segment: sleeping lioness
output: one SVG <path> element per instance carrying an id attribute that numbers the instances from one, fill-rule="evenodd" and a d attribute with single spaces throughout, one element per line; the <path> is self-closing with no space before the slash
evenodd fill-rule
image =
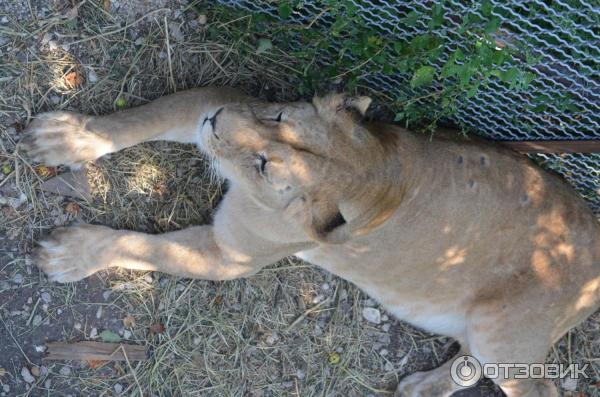
<path id="1" fill-rule="evenodd" d="M 64 112 L 41 113 L 28 128 L 25 146 L 33 158 L 47 165 L 67 164 L 72 167 L 144 141 L 163 140 L 197 144 L 231 183 L 212 224 L 156 235 L 85 225 L 57 229 L 37 251 L 37 263 L 52 281 L 73 282 L 110 267 L 159 271 L 185 277 L 220 280 L 251 276 L 263 267 L 291 254 L 314 263 L 359 286 L 398 318 L 431 332 L 449 335 L 461 343 L 461 355 L 469 354 L 482 363 L 543 363 L 551 345 L 600 306 L 600 225 L 581 198 L 559 178 L 544 171 L 522 156 L 493 144 L 471 141 L 458 142 L 441 137 L 432 140 L 391 125 L 361 123 L 359 117 L 369 106 L 370 98 L 333 95 L 307 102 L 262 103 L 225 88 L 202 88 L 167 96 L 144 106 L 100 117 Z M 410 375 L 398 385 L 398 396 L 449 396 L 460 388 L 450 377 L 451 361 L 436 370 Z M 494 380 L 509 397 L 555 397 L 559 394 L 550 379 L 518 379 L 513 371 Z"/>

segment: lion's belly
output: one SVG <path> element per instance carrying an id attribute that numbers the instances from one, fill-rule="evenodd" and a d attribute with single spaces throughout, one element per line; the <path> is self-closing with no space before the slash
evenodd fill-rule
<path id="1" fill-rule="evenodd" d="M 353 283 L 372 298 L 381 303 L 386 310 L 398 319 L 408 322 L 427 331 L 460 338 L 464 335 L 465 325 L 465 308 L 456 303 L 461 300 L 439 299 L 439 291 L 425 291 L 421 288 L 414 288 L 401 282 L 395 286 L 389 283 L 379 283 L 377 275 L 381 269 L 371 268 L 371 278 L 369 272 L 351 271 L 353 260 L 349 258 L 341 259 L 347 261 L 345 266 L 339 264 L 340 258 L 332 258 L 321 250 L 317 249 L 302 252 L 295 254 L 299 258 L 319 266 Z M 344 270 L 340 272 L 340 266 Z"/>

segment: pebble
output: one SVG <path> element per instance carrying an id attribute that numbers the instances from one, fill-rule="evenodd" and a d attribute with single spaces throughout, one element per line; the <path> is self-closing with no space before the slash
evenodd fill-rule
<path id="1" fill-rule="evenodd" d="M 204 25 L 206 24 L 208 19 L 206 15 L 204 14 L 200 14 L 197 18 L 197 20 L 200 25 Z"/>
<path id="2" fill-rule="evenodd" d="M 389 332 L 390 326 L 390 324 L 388 323 L 382 325 L 382 331 L 387 332 Z"/>
<path id="3" fill-rule="evenodd" d="M 98 310 L 97 308 L 96 317 L 97 319 L 101 319 L 102 318 L 103 310 L 102 306 L 99 306 Z"/>
<path id="4" fill-rule="evenodd" d="M 128 330 L 124 330 L 123 333 L 124 340 L 125 339 L 130 339 L 132 336 L 132 332 Z"/>
<path id="5" fill-rule="evenodd" d="M 199 345 L 201 342 L 201 338 L 197 336 L 193 338 L 193 344 L 195 345 Z"/>
<path id="6" fill-rule="evenodd" d="M 362 314 L 364 319 L 371 323 L 376 324 L 380 324 L 381 322 L 381 314 L 379 310 L 379 309 L 374 308 L 370 307 L 367 307 L 363 309 Z"/>
<path id="7" fill-rule="evenodd" d="M 77 321 L 74 325 L 74 328 L 77 330 L 81 330 L 82 326 L 82 324 L 78 322 Z"/>
<path id="8" fill-rule="evenodd" d="M 89 338 L 92 339 L 96 339 L 98 336 L 98 331 L 96 327 L 93 327 L 90 332 Z"/>
<path id="9" fill-rule="evenodd" d="M 43 345 L 37 345 L 34 347 L 36 352 L 41 353 L 43 353 L 46 349 L 47 348 Z"/>
<path id="10" fill-rule="evenodd" d="M 19 273 L 18 273 L 14 275 L 13 280 L 14 283 L 19 284 L 23 283 L 24 279 L 23 275 Z"/>
<path id="11" fill-rule="evenodd" d="M 90 69 L 88 72 L 88 79 L 87 79 L 90 84 L 94 84 L 99 81 L 98 76 L 94 69 Z"/>
<path id="12" fill-rule="evenodd" d="M 51 103 L 55 105 L 60 103 L 60 97 L 56 95 L 51 95 L 50 98 Z"/>
<path id="13" fill-rule="evenodd" d="M 103 298 L 105 301 L 109 299 L 112 293 L 112 290 L 107 290 L 102 293 Z"/>
<path id="14" fill-rule="evenodd" d="M 35 379 L 28 368 L 27 367 L 23 367 L 21 371 L 21 375 L 23 379 L 26 383 L 32 383 L 36 380 Z"/>
<path id="15" fill-rule="evenodd" d="M 313 298 L 312 303 L 315 304 L 321 303 L 325 298 L 326 297 L 322 294 L 319 294 Z"/>
<path id="16" fill-rule="evenodd" d="M 41 299 L 46 303 L 50 303 L 52 301 L 52 297 L 51 297 L 50 293 L 46 292 L 43 292 L 41 295 Z"/>
<path id="17" fill-rule="evenodd" d="M 392 363 L 390 362 L 386 362 L 384 366 L 384 368 L 387 372 L 391 372 L 394 371 L 394 367 Z"/>
<path id="18" fill-rule="evenodd" d="M 47 389 L 50 389 L 52 384 L 52 383 L 51 379 L 47 379 L 44 383 L 44 387 Z"/>
<path id="19" fill-rule="evenodd" d="M 186 289 L 184 288 L 186 288 L 184 284 L 182 284 L 178 283 L 176 287 L 176 291 L 180 292 L 184 290 Z"/>
<path id="20" fill-rule="evenodd" d="M 70 375 L 71 371 L 71 368 L 67 366 L 64 366 L 60 368 L 59 373 L 64 376 L 66 376 Z"/>
<path id="21" fill-rule="evenodd" d="M 388 315 L 384 314 L 381 316 L 381 320 L 384 322 L 389 320 L 389 319 Z"/>
<path id="22" fill-rule="evenodd" d="M 150 284 L 152 284 L 154 280 L 151 274 L 149 273 L 148 273 L 143 276 L 144 281 L 145 281 Z"/>
<path id="23" fill-rule="evenodd" d="M 37 326 L 41 324 L 43 319 L 41 315 L 35 315 L 33 318 L 32 322 L 33 326 Z"/>
<path id="24" fill-rule="evenodd" d="M 274 345 L 279 339 L 279 335 L 275 332 L 274 331 L 271 335 L 267 336 L 266 340 L 267 344 L 272 345 Z"/>
<path id="25" fill-rule="evenodd" d="M 305 376 L 306 376 L 304 371 L 300 369 L 299 368 L 296 372 L 296 377 L 301 380 L 305 378 Z"/>
<path id="26" fill-rule="evenodd" d="M 6 384 L 4 385 L 3 386 L 3 392 L 8 393 L 10 392 L 10 386 Z"/>
<path id="27" fill-rule="evenodd" d="M 121 384 L 117 383 L 118 384 L 115 384 L 113 388 L 114 388 L 114 389 L 117 394 L 121 394 L 123 391 L 123 386 Z"/>

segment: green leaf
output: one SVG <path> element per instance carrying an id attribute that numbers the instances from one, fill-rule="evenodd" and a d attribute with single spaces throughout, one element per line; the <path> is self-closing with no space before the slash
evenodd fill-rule
<path id="1" fill-rule="evenodd" d="M 411 27 L 415 26 L 420 16 L 418 12 L 414 11 L 410 11 L 405 18 L 403 18 L 404 23 L 408 26 Z"/>
<path id="2" fill-rule="evenodd" d="M 488 0 L 486 0 L 482 2 L 480 7 L 480 11 L 482 15 L 487 17 L 491 16 L 493 9 L 493 7 L 490 1 Z"/>
<path id="3" fill-rule="evenodd" d="M 496 17 L 495 17 L 486 23 L 486 24 L 484 28 L 484 32 L 488 34 L 489 34 L 493 33 L 497 31 L 501 24 L 501 22 L 500 18 Z"/>
<path id="4" fill-rule="evenodd" d="M 279 16 L 283 19 L 288 19 L 291 15 L 292 12 L 292 8 L 291 4 L 287 1 L 280 1 L 278 6 L 278 10 Z"/>
<path id="5" fill-rule="evenodd" d="M 469 99 L 475 96 L 477 93 L 479 89 L 480 84 L 475 84 L 467 91 L 466 96 Z"/>
<path id="6" fill-rule="evenodd" d="M 431 20 L 429 25 L 431 28 L 435 28 L 440 26 L 443 24 L 444 18 L 444 13 L 443 4 L 439 3 L 437 3 L 433 6 L 432 11 Z"/>
<path id="7" fill-rule="evenodd" d="M 514 68 L 507 69 L 506 71 L 502 71 L 499 76 L 502 81 L 507 82 L 511 82 L 515 81 L 518 77 L 519 75 L 519 71 L 517 68 L 513 67 Z"/>
<path id="8" fill-rule="evenodd" d="M 113 343 L 117 343 L 121 341 L 121 337 L 119 335 L 112 331 L 108 330 L 103 330 L 99 335 L 100 339 L 104 342 Z"/>
<path id="9" fill-rule="evenodd" d="M 412 77 L 409 85 L 413 88 L 419 87 L 430 83 L 433 81 L 435 73 L 435 68 L 430 66 L 422 66 L 415 71 Z"/>
<path id="10" fill-rule="evenodd" d="M 256 54 L 260 54 L 272 49 L 273 46 L 271 40 L 264 38 L 262 38 L 258 40 L 258 42 L 256 52 Z"/>

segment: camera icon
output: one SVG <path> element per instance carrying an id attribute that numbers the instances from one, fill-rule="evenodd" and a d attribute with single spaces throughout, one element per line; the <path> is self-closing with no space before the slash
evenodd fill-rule
<path id="1" fill-rule="evenodd" d="M 464 387 L 469 387 L 474 385 L 482 378 L 482 366 L 478 360 L 472 356 L 464 355 L 456 358 L 452 364 L 450 371 L 452 380 L 458 385 Z"/>

